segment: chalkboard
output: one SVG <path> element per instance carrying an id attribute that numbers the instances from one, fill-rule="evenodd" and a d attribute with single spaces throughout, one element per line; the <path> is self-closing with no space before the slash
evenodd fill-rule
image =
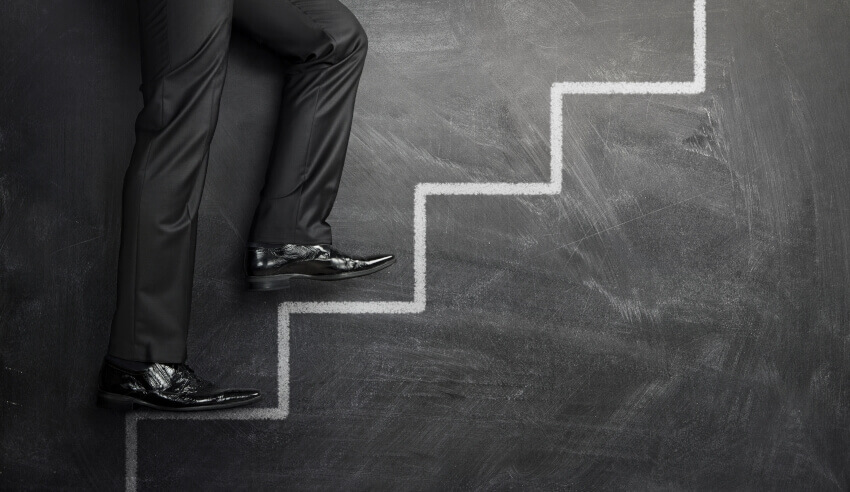
<path id="1" fill-rule="evenodd" d="M 141 104 L 136 2 L 5 0 L 0 9 L 0 489 L 277 490 L 847 489 L 850 485 L 848 307 L 850 303 L 850 58 L 850 5 L 840 0 L 706 0 L 345 1 L 366 29 L 370 41 L 340 194 L 331 218 L 336 246 L 355 253 L 392 251 L 399 263 L 373 276 L 342 282 L 296 282 L 288 292 L 246 292 L 241 261 L 271 142 L 282 75 L 277 58 L 236 30 L 201 208 L 188 363 L 200 374 L 223 384 L 258 386 L 267 395 L 257 411 L 174 419 L 150 411 L 123 415 L 94 407 L 96 380 L 114 310 L 122 179 L 134 144 L 133 123 Z M 420 183 L 499 183 L 479 187 Z"/>

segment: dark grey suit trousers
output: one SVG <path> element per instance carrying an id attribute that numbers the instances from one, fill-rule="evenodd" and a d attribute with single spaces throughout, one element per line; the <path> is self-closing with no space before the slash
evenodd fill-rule
<path id="1" fill-rule="evenodd" d="M 285 75 L 278 123 L 264 184 L 248 238 L 250 243 L 332 243 L 331 229 L 326 221 L 336 197 L 348 143 L 357 89 L 367 50 L 367 36 L 355 16 L 337 0 L 138 0 L 141 46 L 143 108 L 135 122 L 136 142 L 123 184 L 122 228 L 119 255 L 117 306 L 112 324 L 108 354 L 125 359 L 176 364 L 186 360 L 198 211 L 206 173 L 210 143 L 216 127 L 232 26 L 242 30 L 278 55 Z"/>

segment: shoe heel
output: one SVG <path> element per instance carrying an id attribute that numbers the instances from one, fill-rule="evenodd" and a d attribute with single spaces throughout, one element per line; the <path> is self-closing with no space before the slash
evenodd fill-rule
<path id="1" fill-rule="evenodd" d="M 260 277 L 258 278 L 252 278 L 248 280 L 248 288 L 251 290 L 258 290 L 262 291 L 269 290 L 275 290 L 290 289 L 290 278 L 264 278 Z"/>
<path id="2" fill-rule="evenodd" d="M 118 411 L 128 411 L 133 410 L 134 406 L 133 400 L 123 396 L 110 394 L 103 392 L 99 392 L 97 396 L 97 406 L 101 408 Z"/>

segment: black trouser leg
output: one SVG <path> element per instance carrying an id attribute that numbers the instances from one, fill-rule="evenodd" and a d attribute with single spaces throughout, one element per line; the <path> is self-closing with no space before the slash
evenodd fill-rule
<path id="1" fill-rule="evenodd" d="M 331 232 L 326 220 L 335 200 L 347 148 L 355 97 L 367 47 L 366 34 L 353 14 L 336 0 L 235 0 L 159 0 L 139 0 L 144 107 L 136 122 L 136 143 L 124 184 L 121 246 L 119 254 L 118 303 L 112 326 L 109 354 L 123 359 L 156 362 L 183 362 L 186 358 L 198 208 L 206 172 L 209 146 L 216 125 L 221 91 L 224 82 L 232 16 L 250 35 L 279 54 L 286 74 L 278 127 L 261 200 L 254 219 L 250 241 L 268 243 L 331 243 Z"/>
<path id="2" fill-rule="evenodd" d="M 113 319 L 109 348 L 110 355 L 130 360 L 177 363 L 185 361 L 194 265 L 197 217 L 207 165 L 209 145 L 216 126 L 231 29 L 232 0 L 138 0 L 139 9 L 144 107 L 136 121 L 136 142 L 124 182 L 121 242 L 119 254 L 117 308 Z"/>
<path id="3" fill-rule="evenodd" d="M 285 243 L 312 244 L 332 242 L 331 229 L 327 221 L 337 194 L 348 144 L 357 90 L 367 51 L 367 36 L 355 16 L 338 0 L 234 0 L 234 27 L 242 29 L 278 54 L 284 66 L 285 78 L 277 128 L 264 186 L 249 235 L 249 244 L 274 244 Z"/>

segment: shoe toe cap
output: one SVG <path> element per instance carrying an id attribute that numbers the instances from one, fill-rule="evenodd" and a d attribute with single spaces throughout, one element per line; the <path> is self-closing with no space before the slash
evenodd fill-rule
<path id="1" fill-rule="evenodd" d="M 373 257 L 366 261 L 366 264 L 370 267 L 391 263 L 395 261 L 395 256 L 391 254 L 384 255 L 380 255 Z"/>
<path id="2" fill-rule="evenodd" d="M 231 389 L 223 392 L 223 399 L 230 402 L 246 402 L 262 399 L 262 394 L 259 390 L 253 389 Z"/>

